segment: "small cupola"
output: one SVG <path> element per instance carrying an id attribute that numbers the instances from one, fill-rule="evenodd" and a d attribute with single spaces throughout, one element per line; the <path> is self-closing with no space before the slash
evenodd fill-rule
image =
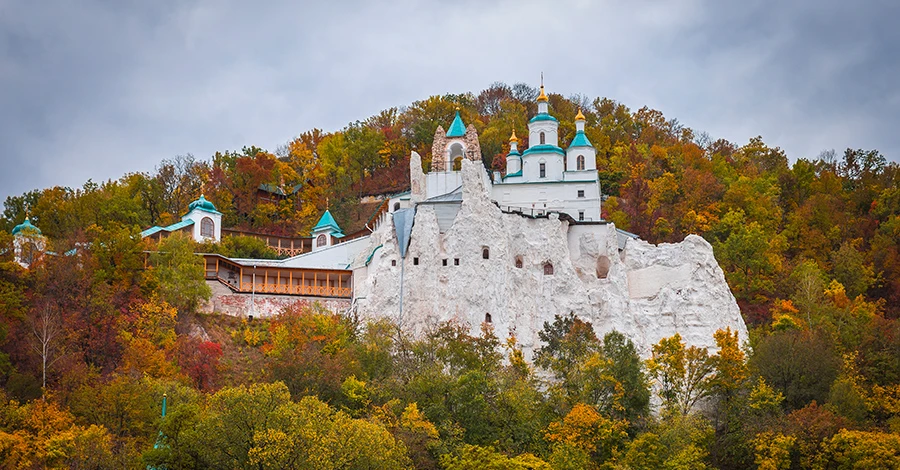
<path id="1" fill-rule="evenodd" d="M 196 209 L 212 212 L 217 212 L 217 211 L 213 203 L 209 201 L 202 195 L 196 200 L 189 204 L 189 211 Z"/>
<path id="2" fill-rule="evenodd" d="M 41 233 L 40 229 L 33 225 L 27 216 L 24 222 L 14 227 L 11 233 L 13 236 L 14 260 L 26 269 L 41 256 L 42 256 L 46 247 L 46 239 Z"/>
<path id="3" fill-rule="evenodd" d="M 326 210 L 316 225 L 312 230 L 311 235 L 313 239 L 313 251 L 317 251 L 324 248 L 331 246 L 335 243 L 335 239 L 343 238 L 344 234 L 330 212 L 330 210 Z"/>
<path id="4" fill-rule="evenodd" d="M 543 84 L 541 84 L 540 89 L 540 93 L 537 99 L 538 107 L 538 114 L 548 114 L 549 110 L 548 109 L 549 104 L 549 100 L 545 92 Z"/>
<path id="5" fill-rule="evenodd" d="M 580 108 L 575 118 L 576 134 L 569 147 L 593 147 L 593 146 L 588 139 L 585 133 L 585 117 Z"/>
<path id="6" fill-rule="evenodd" d="M 196 242 L 213 242 L 217 243 L 221 241 L 222 219 L 222 215 L 211 201 L 207 200 L 203 194 L 198 199 L 189 204 L 188 213 L 182 217 L 182 222 L 170 227 L 174 228 L 188 230 Z"/>
<path id="7" fill-rule="evenodd" d="M 25 236 L 41 236 L 41 230 L 35 226 L 30 222 L 30 218 L 26 217 L 23 223 L 17 225 L 12 229 L 11 234 L 14 236 L 18 235 Z"/>
<path id="8" fill-rule="evenodd" d="M 575 118 L 576 133 L 572 141 L 566 151 L 566 171 L 573 171 L 596 170 L 596 151 L 595 149 L 585 134 L 585 117 L 580 107 L 578 113 Z"/>
<path id="9" fill-rule="evenodd" d="M 507 157 L 506 176 L 513 176 L 517 174 L 521 174 L 522 166 L 521 155 L 519 152 L 517 147 L 518 143 L 518 139 L 513 128 L 513 130 L 509 141 L 510 147 L 510 151 Z"/>

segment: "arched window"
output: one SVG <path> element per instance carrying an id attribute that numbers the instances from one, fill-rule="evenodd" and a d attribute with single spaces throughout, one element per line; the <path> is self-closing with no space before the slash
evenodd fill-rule
<path id="1" fill-rule="evenodd" d="M 545 144 L 545 134 L 544 132 L 540 132 L 539 137 L 539 141 L 541 145 Z"/>
<path id="2" fill-rule="evenodd" d="M 492 323 L 492 318 L 490 313 L 486 313 L 484 322 L 487 323 Z"/>
<path id="3" fill-rule="evenodd" d="M 585 168 L 585 160 L 584 155 L 578 155 L 576 160 L 577 170 L 584 170 Z"/>
<path id="4" fill-rule="evenodd" d="M 523 261 L 521 256 L 517 256 L 515 260 L 515 267 L 518 268 L 522 268 L 523 266 Z"/>
<path id="5" fill-rule="evenodd" d="M 546 262 L 543 267 L 544 271 L 544 275 L 552 275 L 554 274 L 554 270 L 553 266 L 550 262 Z"/>
<path id="6" fill-rule="evenodd" d="M 461 163 L 463 158 L 460 156 L 461 157 L 456 157 L 453 161 L 452 170 L 455 171 L 460 171 L 461 169 L 462 163 Z"/>
<path id="7" fill-rule="evenodd" d="M 539 177 L 541 178 L 545 178 L 546 176 L 546 164 L 542 162 L 539 165 Z"/>
<path id="8" fill-rule="evenodd" d="M 316 245 L 317 247 L 321 247 L 326 246 L 327 242 L 327 239 L 325 234 L 319 234 L 316 240 Z"/>
<path id="9" fill-rule="evenodd" d="M 465 150 L 462 144 L 458 142 L 452 143 L 449 148 L 449 162 L 451 167 L 454 171 L 458 171 L 457 164 L 461 161 L 465 154 Z M 461 162 L 459 165 L 461 166 Z"/>
<path id="10" fill-rule="evenodd" d="M 214 238 L 215 236 L 214 221 L 209 217 L 202 217 L 200 225 L 200 233 L 201 237 Z"/>
<path id="11" fill-rule="evenodd" d="M 396 211 L 400 209 L 400 203 L 396 201 L 393 207 L 393 211 Z"/>
<path id="12" fill-rule="evenodd" d="M 485 247 L 483 247 L 482 254 L 483 259 L 489 259 L 489 248 Z"/>

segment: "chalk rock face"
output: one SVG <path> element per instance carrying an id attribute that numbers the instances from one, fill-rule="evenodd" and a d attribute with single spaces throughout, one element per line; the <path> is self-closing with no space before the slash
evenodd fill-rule
<path id="1" fill-rule="evenodd" d="M 390 317 L 408 331 L 420 332 L 447 319 L 467 323 L 477 335 L 483 322 L 489 321 L 500 339 L 514 334 L 528 356 L 541 345 L 538 334 L 545 322 L 553 322 L 554 316 L 572 313 L 592 323 L 599 337 L 614 329 L 631 337 L 642 356 L 649 356 L 651 346 L 663 338 L 679 332 L 688 345 L 714 347 L 713 332 L 729 327 L 745 340 L 748 334 L 738 307 L 708 242 L 693 234 L 680 243 L 655 245 L 628 238 L 623 247 L 613 223 L 570 224 L 553 213 L 540 219 L 502 212 L 489 198 L 480 164 L 463 161 L 463 200 L 450 228 L 441 233 L 434 205 L 425 202 L 417 205 L 407 256 L 402 259 L 393 224 L 384 224 L 371 236 L 371 248 L 382 245 L 369 266 L 367 276 L 357 282 L 358 312 L 362 318 Z"/>
<path id="2" fill-rule="evenodd" d="M 410 167 L 411 199 L 414 203 L 418 203 L 425 198 L 426 189 L 425 176 L 422 167 L 421 157 L 416 151 L 411 152 Z"/>

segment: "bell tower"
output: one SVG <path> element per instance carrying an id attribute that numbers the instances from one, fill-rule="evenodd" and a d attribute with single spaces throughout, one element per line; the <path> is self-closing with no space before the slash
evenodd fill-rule
<path id="1" fill-rule="evenodd" d="M 432 151 L 432 159 L 431 172 L 444 172 L 461 171 L 461 160 L 481 161 L 481 152 L 477 132 L 472 124 L 465 126 L 460 115 L 458 106 L 455 117 L 450 126 L 449 130 L 445 132 L 442 126 L 438 127 L 435 133 Z"/>

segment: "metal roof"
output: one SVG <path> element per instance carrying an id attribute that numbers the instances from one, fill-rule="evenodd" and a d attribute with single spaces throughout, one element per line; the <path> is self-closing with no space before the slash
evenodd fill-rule
<path id="1" fill-rule="evenodd" d="M 398 210 L 393 213 L 393 221 L 402 259 L 406 257 L 407 252 L 411 236 L 411 233 L 414 222 L 415 212 L 415 208 L 406 208 Z"/>

